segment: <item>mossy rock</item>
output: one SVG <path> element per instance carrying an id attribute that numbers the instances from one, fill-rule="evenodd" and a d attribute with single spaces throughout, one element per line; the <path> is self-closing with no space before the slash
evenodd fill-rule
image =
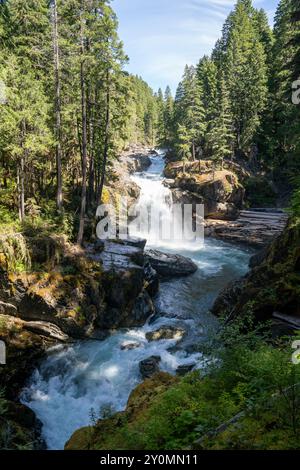
<path id="1" fill-rule="evenodd" d="M 73 434 L 65 446 L 65 450 L 78 450 L 97 449 L 97 450 L 110 448 L 119 449 L 123 448 L 122 435 L 123 430 L 135 423 L 137 420 L 141 419 L 155 398 L 180 380 L 164 372 L 159 372 L 136 387 L 130 395 L 127 406 L 125 411 L 117 413 L 110 418 L 101 420 L 93 427 L 85 427 L 78 430 Z"/>

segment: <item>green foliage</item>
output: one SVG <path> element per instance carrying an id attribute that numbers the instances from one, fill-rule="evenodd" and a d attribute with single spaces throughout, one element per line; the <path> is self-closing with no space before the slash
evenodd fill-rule
<path id="1" fill-rule="evenodd" d="M 176 138 L 175 139 L 175 147 L 178 154 L 182 159 L 191 157 L 195 161 L 197 148 L 201 146 L 206 126 L 204 117 L 203 92 L 201 85 L 198 79 L 196 69 L 192 66 L 190 67 L 186 66 L 183 77 L 176 94 L 174 109 L 175 119 Z"/>
<path id="2" fill-rule="evenodd" d="M 233 156 L 233 143 L 234 139 L 233 126 L 233 118 L 230 110 L 229 97 L 226 87 L 225 79 L 221 79 L 218 92 L 219 102 L 219 110 L 218 110 L 209 124 L 210 128 L 207 135 L 207 141 L 212 150 L 212 159 L 218 164 L 223 164 L 224 158 Z"/>
<path id="3" fill-rule="evenodd" d="M 183 158 L 189 154 L 203 158 L 212 158 L 220 163 L 226 158 L 236 155 L 251 156 L 252 148 L 256 143 L 262 122 L 262 117 L 267 104 L 273 36 L 264 11 L 254 9 L 251 1 L 239 0 L 225 22 L 222 35 L 210 57 L 204 56 L 199 62 L 196 73 L 194 67 L 186 66 L 182 80 L 177 89 L 172 123 L 173 133 L 173 145 L 179 157 Z M 186 151 L 189 145 L 190 152 Z"/>
<path id="4" fill-rule="evenodd" d="M 291 210 L 291 214 L 298 220 L 300 219 L 300 189 L 296 191 L 295 192 L 292 198 L 290 210 Z"/>
<path id="5" fill-rule="evenodd" d="M 19 410 L 14 411 L 13 409 L 16 403 L 9 402 L 5 397 L 5 393 L 3 389 L 0 389 L 0 450 L 33 450 L 34 446 L 34 433 L 22 426 L 18 421 L 13 419 L 13 415 L 17 416 L 17 413 Z"/>
<path id="6" fill-rule="evenodd" d="M 7 234 L 0 235 L 0 256 L 4 257 L 5 268 L 9 271 L 20 271 L 25 270 L 30 267 L 31 262 L 27 244 L 25 239 L 21 233 L 9 233 Z"/>
<path id="7" fill-rule="evenodd" d="M 170 87 L 168 85 L 163 96 L 161 89 L 159 89 L 157 97 L 158 123 L 157 121 L 158 144 L 164 148 L 170 148 L 172 145 L 174 137 L 174 127 L 173 123 L 174 115 L 174 100 L 172 96 Z"/>
<path id="8" fill-rule="evenodd" d="M 128 86 L 130 91 L 129 100 L 125 112 L 129 114 L 129 118 L 126 125 L 124 136 L 126 143 L 136 143 L 150 145 L 154 147 L 157 140 L 157 133 L 159 114 L 159 106 L 157 98 L 147 83 L 137 76 L 128 76 Z"/>
<path id="9" fill-rule="evenodd" d="M 266 57 L 263 46 L 258 39 L 252 16 L 243 2 L 239 1 L 231 18 L 232 24 L 229 33 L 228 40 L 228 44 L 224 61 L 226 80 L 230 96 L 231 110 L 233 117 L 236 141 L 236 149 L 247 153 L 252 145 L 255 134 L 260 124 L 260 116 L 266 105 L 267 91 L 267 76 Z"/>
<path id="10" fill-rule="evenodd" d="M 250 204 L 250 207 L 273 207 L 276 200 L 276 195 L 273 188 L 266 178 L 254 177 L 246 180 L 245 185 L 247 202 Z"/>

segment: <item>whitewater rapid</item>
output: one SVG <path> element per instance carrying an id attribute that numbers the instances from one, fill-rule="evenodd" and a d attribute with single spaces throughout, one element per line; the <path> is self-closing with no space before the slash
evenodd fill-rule
<path id="1" fill-rule="evenodd" d="M 147 323 L 144 327 L 119 330 L 103 341 L 81 341 L 69 346 L 58 346 L 49 350 L 47 357 L 33 374 L 27 386 L 22 392 L 21 401 L 32 409 L 43 424 L 42 431 L 48 449 L 63 449 L 65 443 L 76 429 L 90 424 L 92 419 L 102 416 L 108 412 L 119 411 L 125 408 L 130 391 L 142 380 L 139 371 L 139 362 L 153 355 L 161 356 L 160 369 L 174 374 L 179 365 L 194 363 L 200 369 L 205 360 L 200 353 L 195 352 L 195 344 L 205 339 L 209 333 L 215 326 L 216 320 L 208 311 L 218 293 L 229 281 L 246 273 L 250 254 L 247 250 L 212 239 L 206 240 L 203 247 L 193 243 L 160 244 L 158 240 L 151 240 L 151 235 L 147 246 L 190 257 L 198 266 L 197 272 L 190 277 L 162 282 L 159 294 L 155 300 L 157 311 L 161 313 L 151 324 Z M 152 164 L 147 171 L 133 176 L 134 181 L 142 188 L 139 204 L 155 203 L 167 218 L 172 202 L 170 190 L 163 185 L 163 173 L 164 164 L 163 155 L 152 157 Z M 183 342 L 177 348 L 174 340 L 147 341 L 146 333 L 157 329 L 164 324 L 184 327 L 188 332 Z M 140 347 L 130 350 L 122 350 L 121 346 L 129 342 L 138 342 Z"/>

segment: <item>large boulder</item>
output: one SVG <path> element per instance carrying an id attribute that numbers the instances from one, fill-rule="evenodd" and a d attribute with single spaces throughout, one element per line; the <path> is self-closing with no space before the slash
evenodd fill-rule
<path id="1" fill-rule="evenodd" d="M 141 346 L 141 343 L 137 341 L 126 341 L 121 344 L 120 349 L 123 351 L 128 351 L 132 350 L 137 349 Z"/>
<path id="2" fill-rule="evenodd" d="M 164 278 L 168 278 L 186 276 L 192 274 L 198 270 L 197 265 L 190 259 L 186 257 L 180 255 L 176 255 L 164 253 L 160 251 L 151 249 L 152 250 L 146 250 L 145 255 L 151 266 L 159 275 Z"/>
<path id="3" fill-rule="evenodd" d="M 180 376 L 184 376 L 186 375 L 193 370 L 196 365 L 195 363 L 190 363 L 188 364 L 184 364 L 177 367 L 176 371 L 176 375 Z"/>

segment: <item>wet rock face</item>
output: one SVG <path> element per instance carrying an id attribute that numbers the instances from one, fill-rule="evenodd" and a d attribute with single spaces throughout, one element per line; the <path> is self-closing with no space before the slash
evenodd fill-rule
<path id="1" fill-rule="evenodd" d="M 197 266 L 191 259 L 178 255 L 167 254 L 156 250 L 146 250 L 145 254 L 147 259 L 152 267 L 160 276 L 164 278 L 168 278 L 186 276 L 192 274 L 197 271 Z"/>
<path id="2" fill-rule="evenodd" d="M 148 293 L 151 297 L 153 297 L 158 293 L 159 289 L 159 276 L 155 269 L 153 269 L 149 261 L 146 261 L 145 265 L 144 266 L 144 270 L 146 285 L 146 289 Z"/>
<path id="3" fill-rule="evenodd" d="M 125 161 L 127 162 L 127 166 L 130 173 L 139 172 L 141 172 L 147 170 L 150 166 L 152 162 L 150 157 L 147 155 L 140 153 L 142 154 L 134 154 L 130 156 L 126 157 Z"/>
<path id="4" fill-rule="evenodd" d="M 144 379 L 152 377 L 155 373 L 159 372 L 159 364 L 161 360 L 161 356 L 152 356 L 144 360 L 139 363 L 139 367 L 142 378 Z"/>
<path id="5" fill-rule="evenodd" d="M 64 333 L 63 333 L 61 329 L 54 324 L 53 323 L 38 321 L 34 321 L 30 322 L 24 322 L 24 328 L 27 330 L 37 334 L 41 336 L 50 338 L 56 340 L 60 342 L 68 342 L 69 340 L 69 336 Z"/>
<path id="6" fill-rule="evenodd" d="M 158 329 L 157 330 L 146 333 L 146 339 L 149 341 L 156 341 L 168 339 L 166 340 L 176 340 L 178 341 L 182 339 L 186 333 L 186 331 L 182 328 L 175 327 L 171 326 L 166 326 Z"/>
<path id="7" fill-rule="evenodd" d="M 144 247 L 147 240 L 135 238 L 131 238 L 127 240 L 114 242 L 109 241 L 105 241 L 101 253 L 90 251 L 90 255 L 93 260 L 99 262 L 102 266 L 103 271 L 102 275 L 104 294 L 104 300 L 106 307 L 103 313 L 97 317 L 96 323 L 99 328 L 106 329 L 123 327 L 140 326 L 144 324 L 149 316 L 154 313 L 154 307 L 151 297 L 156 294 L 158 287 L 158 280 L 156 274 L 151 267 L 145 265 Z"/>
<path id="8" fill-rule="evenodd" d="M 58 341 L 64 341 L 64 335 L 73 338 L 95 337 L 95 330 L 108 330 L 112 328 L 140 326 L 144 324 L 148 317 L 154 313 L 154 308 L 151 298 L 158 291 L 158 277 L 151 267 L 144 268 L 145 261 L 144 248 L 146 241 L 138 238 L 127 240 L 123 242 L 103 241 L 99 240 L 93 245 L 88 245 L 85 250 L 80 249 L 77 253 L 74 246 L 69 246 L 69 252 L 64 253 L 59 263 L 44 273 L 34 272 L 4 276 L 0 278 L 0 313 L 13 315 L 31 323 L 28 327 L 32 331 L 45 336 L 55 336 Z"/>

